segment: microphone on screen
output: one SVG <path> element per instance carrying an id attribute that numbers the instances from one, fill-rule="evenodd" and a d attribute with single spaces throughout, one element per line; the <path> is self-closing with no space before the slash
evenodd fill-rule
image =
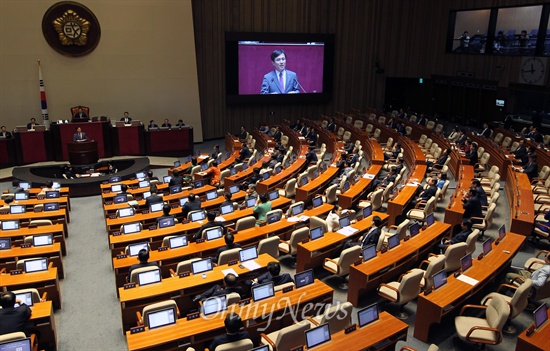
<path id="1" fill-rule="evenodd" d="M 298 81 L 295 77 L 294 80 L 303 91 L 304 93 L 308 93 L 306 91 Z"/>
<path id="2" fill-rule="evenodd" d="M 274 82 L 274 78 L 271 78 L 271 82 L 270 80 L 269 86 L 272 86 L 270 85 Z"/>

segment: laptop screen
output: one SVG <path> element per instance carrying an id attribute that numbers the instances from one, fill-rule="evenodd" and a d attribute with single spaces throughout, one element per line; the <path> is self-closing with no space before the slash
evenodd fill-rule
<path id="1" fill-rule="evenodd" d="M 267 345 L 263 345 L 249 350 L 250 351 L 269 351 L 269 346 Z"/>
<path id="2" fill-rule="evenodd" d="M 27 260 L 24 262 L 25 268 L 25 272 L 28 273 L 43 271 L 49 270 L 48 269 L 48 263 L 47 258 L 40 258 L 36 259 L 31 259 Z"/>
<path id="3" fill-rule="evenodd" d="M 311 329 L 305 331 L 306 343 L 307 349 L 309 349 L 329 341 L 331 340 L 329 325 L 330 324 L 326 323 Z"/>
<path id="4" fill-rule="evenodd" d="M 301 204 L 296 204 L 292 206 L 291 212 L 292 216 L 296 216 L 302 213 L 303 213 L 304 209 L 303 207 L 303 203 L 299 203 Z"/>
<path id="5" fill-rule="evenodd" d="M 114 192 L 120 192 L 121 190 L 121 184 L 116 184 L 111 186 L 111 191 Z"/>
<path id="6" fill-rule="evenodd" d="M 313 207 L 316 208 L 322 205 L 323 204 L 323 200 L 321 196 L 316 196 L 318 197 L 313 198 L 312 203 L 313 201 Z"/>
<path id="7" fill-rule="evenodd" d="M 209 258 L 205 259 L 204 259 L 192 262 L 192 270 L 193 274 L 199 274 L 203 272 L 209 271 L 213 269 L 211 259 Z"/>
<path id="8" fill-rule="evenodd" d="M 400 242 L 398 234 L 396 233 L 388 238 L 388 243 L 389 249 L 391 249 L 399 245 Z"/>
<path id="9" fill-rule="evenodd" d="M 280 221 L 281 217 L 281 215 L 279 212 L 275 212 L 270 214 L 269 214 L 266 219 L 268 224 L 271 224 Z"/>
<path id="10" fill-rule="evenodd" d="M 309 269 L 298 273 L 296 273 L 294 277 L 295 283 L 297 289 L 307 285 L 313 284 L 314 280 L 314 274 L 313 269 Z"/>
<path id="11" fill-rule="evenodd" d="M 187 162 L 192 162 L 193 156 L 192 155 L 188 155 L 187 160 Z"/>
<path id="12" fill-rule="evenodd" d="M 150 206 L 150 212 L 159 212 L 163 210 L 164 203 L 162 202 L 158 202 L 156 203 L 152 203 Z"/>
<path id="13" fill-rule="evenodd" d="M 265 180 L 266 180 L 270 178 L 270 174 L 269 172 L 265 172 L 265 174 L 264 172 L 262 176 L 264 181 Z"/>
<path id="14" fill-rule="evenodd" d="M 310 234 L 311 240 L 315 240 L 319 238 L 323 237 L 324 233 L 322 225 L 317 227 L 310 230 Z"/>
<path id="15" fill-rule="evenodd" d="M 44 211 L 58 211 L 59 209 L 59 203 L 55 202 L 56 203 L 45 203 L 44 206 Z"/>
<path id="16" fill-rule="evenodd" d="M 182 186 L 180 185 L 174 185 L 169 188 L 170 194 L 173 194 L 182 192 Z"/>
<path id="17" fill-rule="evenodd" d="M 16 294 L 16 300 L 20 300 L 25 304 L 30 307 L 34 306 L 33 305 L 32 292 L 23 292 L 25 293 L 20 293 Z M 0 349 L 1 351 L 1 347 Z"/>
<path id="18" fill-rule="evenodd" d="M 141 286 L 147 285 L 155 283 L 161 282 L 161 273 L 160 269 L 155 269 L 149 271 L 138 273 L 138 284 Z"/>
<path id="19" fill-rule="evenodd" d="M 432 225 L 435 221 L 435 219 L 433 213 L 432 213 L 428 215 L 426 219 L 426 223 L 428 227 Z"/>
<path id="20" fill-rule="evenodd" d="M 8 221 L 2 221 L 1 224 L 1 229 L 4 230 L 14 230 L 19 229 L 19 221 L 17 220 L 10 220 Z"/>
<path id="21" fill-rule="evenodd" d="M 128 248 L 129 256 L 133 257 L 138 255 L 139 251 L 143 249 L 149 251 L 149 247 L 147 242 L 140 242 L 142 243 L 137 243 L 128 245 Z"/>
<path id="22" fill-rule="evenodd" d="M 232 175 L 235 175 L 237 173 L 237 169 L 236 168 L 232 168 L 230 171 L 231 176 Z"/>
<path id="23" fill-rule="evenodd" d="M 126 202 L 128 201 L 127 198 L 127 194 L 121 194 L 114 196 L 113 200 L 115 204 Z"/>
<path id="24" fill-rule="evenodd" d="M 182 207 L 188 202 L 188 198 L 186 197 L 182 198 L 180 198 L 179 202 L 181 207 Z"/>
<path id="25" fill-rule="evenodd" d="M 371 323 L 379 319 L 379 312 L 377 304 L 373 304 L 371 305 L 366 307 L 362 309 L 357 312 L 358 317 L 359 327 L 362 327 Z"/>
<path id="26" fill-rule="evenodd" d="M 245 162 L 245 163 L 242 164 L 242 166 L 243 170 L 247 170 L 249 166 L 249 164 Z M 253 160 L 249 160 L 252 162 L 253 162 Z"/>
<path id="27" fill-rule="evenodd" d="M 224 215 L 234 212 L 234 206 L 231 204 L 221 205 L 220 210 L 221 214 Z"/>
<path id="28" fill-rule="evenodd" d="M 145 188 L 150 186 L 149 180 L 142 180 L 141 182 L 140 180 L 138 184 L 139 188 Z"/>
<path id="29" fill-rule="evenodd" d="M 220 295 L 222 296 L 218 296 L 212 297 L 207 299 L 202 302 L 203 312 L 205 316 L 217 313 L 223 311 L 227 309 L 227 306 L 226 295 Z"/>
<path id="30" fill-rule="evenodd" d="M 45 234 L 43 235 L 34 235 L 33 238 L 33 246 L 41 246 L 52 245 L 53 243 L 53 235 L 51 234 Z"/>
<path id="31" fill-rule="evenodd" d="M 279 198 L 279 194 L 277 190 L 276 190 L 269 192 L 269 200 L 272 201 L 273 201 Z"/>
<path id="32" fill-rule="evenodd" d="M 443 270 L 442 270 L 436 273 L 432 276 L 434 284 L 434 289 L 437 289 L 447 283 L 447 274 L 444 268 Z"/>
<path id="33" fill-rule="evenodd" d="M 149 329 L 153 329 L 159 327 L 174 324 L 176 323 L 176 317 L 174 312 L 174 308 L 169 308 L 162 310 L 153 312 L 148 314 L 148 321 Z"/>
<path id="34" fill-rule="evenodd" d="M 419 233 L 420 229 L 419 223 L 414 222 L 409 228 L 411 238 L 412 237 L 416 236 Z"/>
<path id="35" fill-rule="evenodd" d="M 135 175 L 137 179 L 142 179 L 146 177 L 146 173 L 144 172 L 139 172 L 135 173 Z"/>
<path id="36" fill-rule="evenodd" d="M 200 188 L 204 186 L 205 184 L 204 180 L 198 180 L 194 182 L 193 185 L 194 188 Z"/>
<path id="37" fill-rule="evenodd" d="M 163 179 L 163 183 L 169 183 L 172 178 L 171 176 L 164 176 Z"/>
<path id="38" fill-rule="evenodd" d="M 346 181 L 343 186 L 342 192 L 344 192 L 348 191 L 350 187 L 350 183 L 347 181 Z"/>
<path id="39" fill-rule="evenodd" d="M 483 253 L 485 255 L 487 255 L 492 249 L 492 245 L 491 238 L 488 238 L 488 239 L 484 241 L 482 245 Z"/>
<path id="40" fill-rule="evenodd" d="M 132 216 L 134 215 L 134 209 L 131 207 L 127 208 L 123 208 L 118 210 L 119 217 L 122 218 Z"/>
<path id="41" fill-rule="evenodd" d="M 231 194 L 235 194 L 235 193 L 239 192 L 240 189 L 238 185 L 233 185 L 229 187 L 229 191 Z"/>
<path id="42" fill-rule="evenodd" d="M 503 240 L 506 235 L 505 225 L 503 224 L 499 229 L 499 239 L 500 241 Z"/>
<path id="43" fill-rule="evenodd" d="M 181 247 L 187 246 L 187 237 L 186 235 L 183 235 L 179 236 L 173 237 L 169 239 L 169 245 L 170 249 L 173 249 Z"/>
<path id="44" fill-rule="evenodd" d="M 375 257 L 376 257 L 377 253 L 376 252 L 376 245 L 373 244 L 366 247 L 362 250 L 363 256 L 363 261 L 367 261 Z"/>
<path id="45" fill-rule="evenodd" d="M 246 200 L 246 207 L 249 208 L 255 206 L 256 202 L 257 202 L 257 198 L 256 197 L 252 197 Z"/>
<path id="46" fill-rule="evenodd" d="M 350 220 L 349 216 L 345 216 L 340 218 L 339 219 L 339 224 L 340 228 L 342 228 L 346 227 L 350 225 Z"/>
<path id="47" fill-rule="evenodd" d="M 146 199 L 151 196 L 151 192 L 149 191 L 147 191 L 142 194 L 143 199 Z"/>
<path id="48" fill-rule="evenodd" d="M 7 250 L 11 249 L 11 239 L 9 238 L 0 238 L 0 250 Z"/>
<path id="49" fill-rule="evenodd" d="M 372 206 L 368 205 L 370 206 L 368 206 L 364 208 L 363 209 L 363 216 L 364 218 L 369 217 L 372 213 Z"/>
<path id="50" fill-rule="evenodd" d="M 28 193 L 26 192 L 19 192 L 14 194 L 14 199 L 17 200 L 27 200 L 28 198 Z"/>
<path id="51" fill-rule="evenodd" d="M 218 196 L 218 192 L 214 190 L 215 191 L 210 191 L 206 193 L 206 199 L 209 200 L 213 200 L 217 198 Z"/>
<path id="52" fill-rule="evenodd" d="M 203 220 L 206 218 L 205 213 L 204 211 L 196 211 L 191 214 L 191 221 L 194 222 Z"/>
<path id="53" fill-rule="evenodd" d="M 466 254 L 468 255 L 463 256 L 460 261 L 461 263 L 461 272 L 463 273 L 467 270 L 472 266 L 472 259 L 471 254 Z"/>
<path id="54" fill-rule="evenodd" d="M 547 321 L 548 319 L 547 308 L 545 303 L 542 303 L 533 313 L 534 316 L 535 326 L 536 329 L 540 329 Z"/>
<path id="55" fill-rule="evenodd" d="M 272 281 L 270 282 L 258 285 L 252 287 L 252 295 L 253 301 L 258 301 L 274 296 L 274 285 Z"/>
<path id="56" fill-rule="evenodd" d="M 173 217 L 168 217 L 170 218 L 163 218 L 158 221 L 158 227 L 160 228 L 164 228 L 168 227 L 175 226 L 175 221 Z"/>
<path id="57" fill-rule="evenodd" d="M 214 240 L 222 237 L 223 233 L 223 231 L 222 227 L 212 227 L 214 228 L 209 228 L 204 230 L 204 235 L 208 241 L 213 240 Z"/>
<path id="58" fill-rule="evenodd" d="M 114 183 L 119 182 L 121 181 L 121 177 L 119 176 L 113 176 L 109 177 L 109 183 Z"/>
<path id="59" fill-rule="evenodd" d="M 307 176 L 303 176 L 300 180 L 300 186 L 305 186 L 308 182 L 309 181 Z"/>
<path id="60" fill-rule="evenodd" d="M 278 167 L 275 167 L 274 173 L 277 174 L 279 174 L 281 171 L 282 170 L 281 166 L 276 166 Z"/>
<path id="61" fill-rule="evenodd" d="M 124 234 L 129 234 L 136 233 L 141 231 L 140 223 L 130 223 L 128 224 L 124 224 L 123 226 L 123 230 Z"/>
<path id="62" fill-rule="evenodd" d="M 257 250 L 255 246 L 253 246 L 248 248 L 240 250 L 239 253 L 240 262 L 243 262 L 255 259 L 258 257 Z"/>
<path id="63" fill-rule="evenodd" d="M 202 171 L 206 171 L 208 169 L 208 165 L 209 164 L 205 163 L 201 165 L 201 169 Z"/>
<path id="64" fill-rule="evenodd" d="M 26 182 L 19 182 L 19 187 L 25 189 L 30 189 L 30 183 Z"/>
<path id="65" fill-rule="evenodd" d="M 11 205 L 10 208 L 10 214 L 19 214 L 27 212 L 25 206 L 21 205 Z"/>
<path id="66" fill-rule="evenodd" d="M 31 351 L 33 350 L 30 338 L 24 338 L 26 339 L 22 339 L 13 341 L 0 342 L 0 351 Z"/>
<path id="67" fill-rule="evenodd" d="M 174 161 L 173 166 L 175 168 L 180 167 L 181 165 L 181 161 L 177 160 L 179 161 Z"/>

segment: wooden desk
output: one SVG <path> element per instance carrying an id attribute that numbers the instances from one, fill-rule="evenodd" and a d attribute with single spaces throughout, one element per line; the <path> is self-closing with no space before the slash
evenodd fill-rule
<path id="1" fill-rule="evenodd" d="M 470 188 L 471 181 L 474 177 L 474 167 L 470 165 L 460 166 L 460 176 L 457 183 L 455 192 L 451 197 L 449 204 L 445 209 L 445 217 L 444 221 L 449 224 L 453 227 L 456 225 L 461 223 L 464 213 L 462 198 L 463 197 L 462 192 L 468 191 Z"/>
<path id="2" fill-rule="evenodd" d="M 237 152 L 242 148 L 242 144 L 238 139 L 237 137 L 227 133 L 225 136 L 225 150 L 232 153 Z"/>
<path id="3" fill-rule="evenodd" d="M 166 130 L 161 129 L 157 130 L 149 130 L 145 132 L 145 155 L 168 156 L 178 157 L 182 155 L 187 155 L 193 153 L 194 141 L 194 136 L 193 127 L 185 126 L 181 128 L 173 128 Z"/>
<path id="4" fill-rule="evenodd" d="M 256 139 L 256 149 L 260 150 L 262 152 L 266 152 L 264 151 L 268 149 L 274 147 L 276 143 L 274 139 L 266 134 L 256 129 L 255 128 L 252 132 L 253 137 Z"/>
<path id="5" fill-rule="evenodd" d="M 11 220 L 18 220 L 21 222 L 25 222 L 35 220 L 47 219 L 53 221 L 51 222 L 58 220 L 62 220 L 67 223 L 68 221 L 67 212 L 65 208 L 61 208 L 56 211 L 28 212 L 17 214 L 0 214 L 0 221 Z"/>
<path id="6" fill-rule="evenodd" d="M 23 240 L 26 236 L 37 235 L 52 233 L 54 238 L 54 242 L 59 242 L 61 245 L 61 250 L 63 255 L 66 255 L 67 252 L 66 247 L 65 238 L 68 237 L 67 232 L 67 227 L 63 224 L 52 224 L 54 225 L 43 226 L 39 226 L 32 228 L 26 227 L 22 227 L 18 230 L 12 230 L 0 231 L 0 237 L 10 238 L 13 246 L 14 241 L 20 241 L 19 244 L 23 243 Z"/>
<path id="7" fill-rule="evenodd" d="M 501 170 L 501 174 L 506 172 L 508 175 L 506 180 L 505 189 L 507 194 L 510 211 L 510 225 L 509 227 L 512 232 L 528 236 L 532 234 L 534 219 L 534 204 L 533 195 L 530 182 L 528 176 L 524 173 L 514 171 L 511 166 L 507 166 L 506 171 Z"/>
<path id="8" fill-rule="evenodd" d="M 387 212 L 390 216 L 388 223 L 390 225 L 394 225 L 398 216 L 402 215 L 405 208 L 411 200 L 413 200 L 414 195 L 418 188 L 418 186 L 414 186 L 410 181 L 399 191 L 398 195 L 388 201 Z M 426 172 L 427 165 L 416 165 L 409 179 L 416 179 L 421 182 Z"/>
<path id="9" fill-rule="evenodd" d="M 345 209 L 349 209 L 353 207 L 355 203 L 359 201 L 368 191 L 373 180 L 377 178 L 382 168 L 382 165 L 376 164 L 372 164 L 366 173 L 369 177 L 364 176 L 359 179 L 355 185 L 351 186 L 349 190 L 343 193 L 338 196 L 338 203 L 341 207 Z"/>
<path id="10" fill-rule="evenodd" d="M 289 167 L 284 169 L 278 174 L 272 176 L 266 180 L 262 180 L 257 183 L 257 193 L 266 193 L 287 182 L 291 178 L 303 171 L 307 166 L 305 157 L 299 156 Z"/>
<path id="11" fill-rule="evenodd" d="M 224 334 L 224 320 L 226 315 L 232 312 L 239 314 L 245 325 L 245 329 L 250 333 L 253 339 L 259 338 L 259 334 L 262 329 L 268 327 L 266 333 L 280 329 L 293 323 L 293 318 L 299 318 L 303 315 L 308 315 L 314 311 L 305 309 L 315 303 L 322 306 L 332 301 L 333 291 L 329 286 L 316 279 L 313 284 L 283 294 L 281 290 L 276 292 L 274 297 L 270 298 L 244 306 L 234 305 L 230 306 L 228 310 L 215 315 L 209 319 L 203 317 L 189 321 L 183 316 L 173 325 L 158 328 L 135 334 L 126 333 L 129 350 L 176 350 L 180 347 L 191 346 L 202 349 L 204 343 L 211 341 L 216 335 Z"/>
<path id="12" fill-rule="evenodd" d="M 8 271 L 16 269 L 16 264 L 17 260 L 40 257 L 47 257 L 49 262 L 52 262 L 54 267 L 58 268 L 59 278 L 64 279 L 64 271 L 61 256 L 61 246 L 59 242 L 55 242 L 51 245 L 25 248 L 11 246 L 13 247 L 8 250 L 4 250 L 0 251 L 1 254 L 0 259 L 0 268 L 4 268 Z"/>
<path id="13" fill-rule="evenodd" d="M 302 201 L 307 204 L 311 201 L 313 197 L 323 192 L 325 188 L 329 186 L 330 182 L 335 176 L 339 169 L 331 166 L 332 167 L 328 167 L 326 171 L 320 174 L 318 178 L 314 179 L 309 182 L 304 186 L 298 187 L 296 189 L 295 202 Z"/>
<path id="14" fill-rule="evenodd" d="M 45 198 L 41 199 L 35 198 L 30 198 L 27 200 L 17 200 L 11 203 L 11 205 L 25 205 L 27 212 L 34 212 L 34 206 L 39 204 L 54 203 L 59 203 L 59 207 L 68 209 L 67 216 L 69 216 L 70 205 L 68 196 L 61 196 L 58 198 Z M 0 199 L 0 206 L 5 206 L 5 201 Z"/>
<path id="15" fill-rule="evenodd" d="M 61 291 L 60 291 L 57 268 L 51 266 L 47 271 L 28 273 L 24 273 L 16 275 L 4 274 L 0 274 L 0 287 L 4 288 L 5 291 L 10 291 L 28 288 L 37 288 L 41 296 L 45 292 L 47 292 L 48 300 L 52 301 L 54 308 L 61 308 Z"/>
<path id="16" fill-rule="evenodd" d="M 253 175 L 253 168 L 262 168 L 263 162 L 268 162 L 271 158 L 267 155 L 265 155 L 257 161 L 255 164 L 249 165 L 246 170 L 242 170 L 238 172 L 234 175 L 227 176 L 224 180 L 224 187 L 226 192 L 228 192 L 230 187 L 235 184 L 243 182 L 247 179 Z"/>
<path id="17" fill-rule="evenodd" d="M 546 351 L 550 350 L 550 338 L 548 337 L 550 333 L 550 323 L 548 322 L 539 330 L 535 330 L 531 336 L 527 336 L 527 330 L 524 331 L 518 336 L 515 351 Z M 547 309 L 548 317 L 550 320 L 550 309 Z"/>
<path id="18" fill-rule="evenodd" d="M 47 348 L 57 350 L 57 339 L 52 301 L 47 301 L 36 303 L 31 307 L 32 313 L 30 318 L 30 322 L 32 325 L 27 328 L 30 332 L 36 332 L 40 333 L 39 344 L 39 349 L 43 349 Z"/>
<path id="19" fill-rule="evenodd" d="M 414 330 L 414 337 L 426 343 L 428 342 L 429 338 L 430 327 L 435 324 L 440 324 L 443 318 L 454 310 L 459 308 L 472 299 L 477 303 L 479 298 L 477 294 L 482 292 L 483 288 L 490 282 L 503 270 L 508 267 L 511 261 L 525 240 L 525 236 L 507 232 L 504 240 L 497 247 L 493 242 L 493 249 L 487 256 L 480 261 L 474 258 L 472 267 L 465 272 L 467 276 L 478 280 L 477 284 L 473 286 L 459 280 L 452 275 L 448 277 L 447 284 L 428 295 L 420 294 L 418 298 L 417 310 L 423 313 L 416 313 L 416 318 Z M 502 252 L 507 249 L 511 254 Z"/>
<path id="20" fill-rule="evenodd" d="M 348 301 L 357 307 L 362 294 L 376 289 L 382 282 L 386 282 L 410 269 L 425 257 L 428 252 L 433 249 L 434 245 L 442 238 L 449 229 L 450 225 L 440 222 L 435 222 L 432 226 L 421 232 L 416 236 L 407 241 L 402 241 L 399 246 L 384 253 L 378 252 L 376 257 L 357 266 L 350 266 L 348 294 Z"/>

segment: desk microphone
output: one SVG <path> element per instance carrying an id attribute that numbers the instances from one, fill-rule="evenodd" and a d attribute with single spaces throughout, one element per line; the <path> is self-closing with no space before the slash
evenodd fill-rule
<path id="1" fill-rule="evenodd" d="M 295 77 L 294 80 L 303 91 L 304 93 L 308 93 L 306 91 L 302 86 L 297 80 Z"/>
<path id="2" fill-rule="evenodd" d="M 274 78 L 271 78 L 271 80 L 268 86 L 272 86 L 270 85 L 274 82 Z"/>

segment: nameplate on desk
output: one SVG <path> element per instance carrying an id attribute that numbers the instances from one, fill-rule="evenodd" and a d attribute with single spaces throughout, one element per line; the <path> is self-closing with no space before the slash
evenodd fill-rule
<path id="1" fill-rule="evenodd" d="M 115 231 L 111 234 L 114 236 L 118 236 L 121 235 L 121 232 L 119 231 Z"/>
<path id="2" fill-rule="evenodd" d="M 357 266 L 361 264 L 362 263 L 362 259 L 359 259 L 354 262 L 354 266 Z"/>
<path id="3" fill-rule="evenodd" d="M 482 253 L 480 253 L 477 258 L 478 260 L 482 260 L 484 256 L 484 254 Z"/>
<path id="4" fill-rule="evenodd" d="M 138 327 L 134 327 L 130 328 L 130 334 L 134 334 L 138 333 L 143 332 L 145 331 L 145 327 L 143 326 L 136 326 Z"/>
<path id="5" fill-rule="evenodd" d="M 20 246 L 22 248 L 30 248 L 31 246 L 31 244 L 29 243 L 25 243 Z"/>
<path id="6" fill-rule="evenodd" d="M 380 251 L 382 253 L 384 253 L 388 251 L 388 247 L 387 246 L 383 246 Z"/>
<path id="7" fill-rule="evenodd" d="M 43 211 L 42 208 L 35 208 L 34 211 L 35 213 L 39 213 Z"/>
<path id="8" fill-rule="evenodd" d="M 228 261 L 228 266 L 236 265 L 238 262 L 238 261 L 239 260 L 236 259 Z"/>
<path id="9" fill-rule="evenodd" d="M 23 273 L 23 270 L 21 269 L 14 269 L 16 270 L 11 270 L 10 273 L 10 275 L 18 275 Z"/>
<path id="10" fill-rule="evenodd" d="M 162 246 L 158 248 L 159 253 L 160 252 L 169 250 L 168 249 L 168 247 L 164 246 Z"/>
<path id="11" fill-rule="evenodd" d="M 201 238 L 199 239 L 197 239 L 196 242 L 198 244 L 205 242 L 205 239 Z"/>
<path id="12" fill-rule="evenodd" d="M 357 326 L 358 325 L 354 324 L 346 328 L 345 329 L 345 334 L 348 334 L 356 330 Z"/>
<path id="13" fill-rule="evenodd" d="M 433 290 L 433 286 L 432 288 L 430 288 L 424 291 L 424 294 L 425 296 L 430 294 Z"/>
<path id="14" fill-rule="evenodd" d="M 302 240 L 301 243 L 304 244 L 309 242 L 309 238 L 306 238 Z"/>
<path id="15" fill-rule="evenodd" d="M 496 239 L 494 243 L 496 244 L 494 245 L 499 245 L 500 241 L 500 239 Z"/>
<path id="16" fill-rule="evenodd" d="M 294 287 L 295 286 L 289 286 L 282 289 L 283 294 L 284 293 L 288 293 L 287 292 L 293 291 Z"/>
<path id="17" fill-rule="evenodd" d="M 104 193 L 106 194 L 111 192 L 111 190 L 109 189 L 104 189 L 103 192 Z"/>
<path id="18" fill-rule="evenodd" d="M 404 238 L 404 240 L 405 242 L 409 240 L 410 240 L 411 237 L 408 235 L 407 234 Z"/>
<path id="19" fill-rule="evenodd" d="M 140 213 L 144 215 L 149 213 L 149 210 L 145 209 L 141 211 L 142 212 Z"/>
<path id="20" fill-rule="evenodd" d="M 105 205 L 111 205 L 114 203 L 111 201 L 105 201 Z"/>
<path id="21" fill-rule="evenodd" d="M 173 209 L 178 207 L 178 204 L 176 203 L 172 203 L 171 205 L 171 209 L 172 207 Z"/>
<path id="22" fill-rule="evenodd" d="M 291 349 L 289 350 L 291 351 L 304 351 L 304 346 L 302 345 Z"/>
<path id="23" fill-rule="evenodd" d="M 188 313 L 186 317 L 188 321 L 191 320 L 196 319 L 200 317 L 200 313 L 199 312 L 195 312 L 193 313 Z"/>
<path id="24" fill-rule="evenodd" d="M 156 230 L 157 228 L 157 226 L 155 225 L 151 225 L 150 227 L 149 225 L 149 230 Z"/>
<path id="25" fill-rule="evenodd" d="M 135 288 L 136 287 L 136 283 L 128 283 L 124 284 L 123 288 L 126 290 L 127 289 Z"/>
<path id="26" fill-rule="evenodd" d="M 242 306 L 249 305 L 251 303 L 251 299 L 249 298 L 245 299 L 240 300 L 238 304 L 240 305 L 238 306 Z"/>
<path id="27" fill-rule="evenodd" d="M 183 272 L 179 274 L 179 278 L 182 278 L 190 276 L 190 271 L 186 271 L 184 272 Z"/>
<path id="28" fill-rule="evenodd" d="M 127 257 L 127 255 L 125 254 L 120 254 L 115 257 L 118 259 L 122 259 Z"/>
<path id="29" fill-rule="evenodd" d="M 110 214 L 109 217 L 109 219 L 116 219 L 116 214 Z"/>

